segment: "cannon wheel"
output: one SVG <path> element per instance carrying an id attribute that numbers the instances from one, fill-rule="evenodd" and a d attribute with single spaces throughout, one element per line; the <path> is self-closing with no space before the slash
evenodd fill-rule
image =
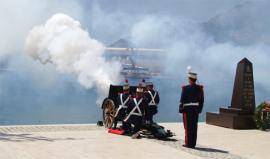
<path id="1" fill-rule="evenodd" d="M 111 128 L 113 126 L 115 111 L 115 105 L 113 101 L 113 100 L 106 98 L 103 102 L 102 109 L 103 107 L 103 122 L 105 127 L 107 128 Z"/>

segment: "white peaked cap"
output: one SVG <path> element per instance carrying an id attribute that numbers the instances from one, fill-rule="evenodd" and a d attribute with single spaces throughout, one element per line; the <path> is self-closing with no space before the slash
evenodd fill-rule
<path id="1" fill-rule="evenodd" d="M 123 87 L 123 90 L 128 90 L 129 88 L 129 84 L 127 79 L 126 78 L 125 83 Z"/>
<path id="2" fill-rule="evenodd" d="M 197 72 L 196 74 L 193 70 L 192 72 L 192 67 L 190 66 L 187 67 L 187 72 L 188 78 L 197 79 Z"/>
<path id="3" fill-rule="evenodd" d="M 143 93 L 144 90 L 142 86 L 142 83 L 139 83 L 139 85 L 136 90 L 137 93 Z"/>
<path id="4" fill-rule="evenodd" d="M 137 94 L 138 93 L 143 93 L 143 88 L 139 87 L 136 89 Z"/>
<path id="5" fill-rule="evenodd" d="M 153 83 L 151 82 L 146 82 L 146 86 L 153 86 Z"/>

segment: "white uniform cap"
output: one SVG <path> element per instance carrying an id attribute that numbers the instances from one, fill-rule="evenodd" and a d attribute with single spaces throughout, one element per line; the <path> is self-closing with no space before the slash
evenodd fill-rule
<path id="1" fill-rule="evenodd" d="M 196 73 L 193 71 L 192 70 L 191 66 L 189 66 L 187 67 L 188 75 L 187 73 L 188 77 L 188 78 L 197 79 L 197 73 Z"/>
<path id="2" fill-rule="evenodd" d="M 197 79 L 197 73 L 191 72 L 189 72 L 188 75 L 188 77 L 193 79 Z"/>
<path id="3" fill-rule="evenodd" d="M 137 94 L 138 93 L 143 93 L 143 88 L 139 87 L 136 89 Z"/>
<path id="4" fill-rule="evenodd" d="M 153 83 L 151 82 L 146 82 L 146 86 L 153 86 Z"/>
<path id="5" fill-rule="evenodd" d="M 125 83 L 123 87 L 123 90 L 128 90 L 129 88 L 129 84 L 127 79 L 126 78 Z"/>
<path id="6" fill-rule="evenodd" d="M 129 85 L 127 84 L 126 83 L 123 87 L 123 90 L 128 90 L 129 89 Z"/>

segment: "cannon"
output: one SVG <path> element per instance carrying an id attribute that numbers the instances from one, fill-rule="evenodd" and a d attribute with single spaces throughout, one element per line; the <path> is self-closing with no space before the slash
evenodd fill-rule
<path id="1" fill-rule="evenodd" d="M 117 100 L 118 96 L 118 94 L 122 92 L 123 91 L 123 87 L 122 86 L 114 85 L 110 85 L 109 93 L 108 97 L 104 99 L 102 105 L 103 121 L 105 127 L 107 128 L 111 128 L 113 124 L 114 120 L 114 116 L 119 105 Z M 130 91 L 131 95 L 135 95 L 137 86 L 130 86 Z"/>
<path id="2" fill-rule="evenodd" d="M 110 85 L 110 87 L 108 97 L 107 97 L 103 100 L 102 107 L 103 123 L 106 128 L 112 128 L 114 121 L 114 116 L 119 105 L 118 102 L 117 97 L 118 99 L 118 94 L 123 91 L 123 87 L 118 85 Z M 143 134 L 147 134 L 149 136 L 154 136 L 155 138 L 162 139 L 174 136 L 174 134 L 169 130 L 165 130 L 163 126 L 158 125 L 157 123 L 147 124 L 143 123 L 143 127 L 142 125 L 143 130 L 141 131 Z M 135 95 L 137 87 L 138 86 L 130 86 L 130 93 L 132 96 Z"/>

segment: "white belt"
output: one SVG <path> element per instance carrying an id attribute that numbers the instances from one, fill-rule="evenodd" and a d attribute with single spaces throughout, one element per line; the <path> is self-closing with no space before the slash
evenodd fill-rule
<path id="1" fill-rule="evenodd" d="M 197 103 L 186 103 L 182 105 L 184 106 L 199 106 L 199 105 L 198 101 Z"/>
<path id="2" fill-rule="evenodd" d="M 135 97 L 133 100 L 135 104 L 135 106 L 124 120 L 126 122 L 131 116 L 132 115 L 138 116 L 142 116 L 142 113 L 139 107 L 140 103 L 141 105 L 142 99 L 138 100 L 140 101 L 138 103 Z M 137 109 L 138 113 L 135 112 Z"/>
<path id="3" fill-rule="evenodd" d="M 148 91 L 148 93 L 149 93 L 151 97 L 151 101 L 149 103 L 150 106 L 157 105 L 155 101 L 155 100 L 157 93 L 156 91 L 154 94 L 154 96 L 151 91 Z"/>
<path id="4" fill-rule="evenodd" d="M 126 105 L 129 100 L 129 95 L 127 98 L 123 103 L 123 95 L 121 92 L 120 97 L 120 99 L 121 103 L 118 108 L 115 114 L 115 118 L 117 116 L 119 112 L 122 108 L 126 109 L 128 107 Z"/>
<path id="5" fill-rule="evenodd" d="M 127 108 L 127 106 L 125 105 L 119 105 L 119 108 Z"/>

